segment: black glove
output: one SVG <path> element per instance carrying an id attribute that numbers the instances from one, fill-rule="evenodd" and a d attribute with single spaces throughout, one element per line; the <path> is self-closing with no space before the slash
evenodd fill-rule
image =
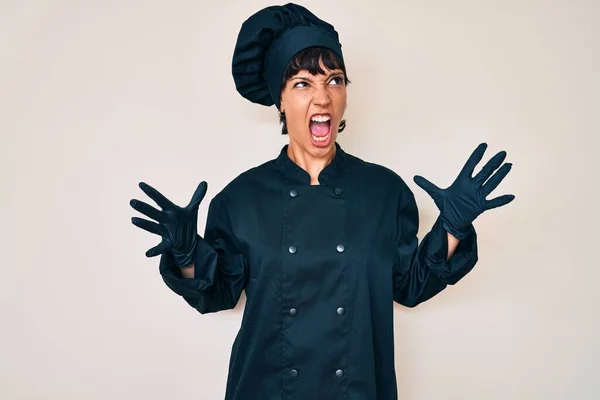
<path id="1" fill-rule="evenodd" d="M 184 208 L 179 207 L 166 198 L 155 189 L 143 182 L 139 182 L 139 187 L 163 209 L 159 211 L 153 207 L 141 201 L 134 199 L 130 200 L 130 205 L 137 211 L 157 221 L 158 223 L 139 218 L 133 217 L 131 223 L 145 230 L 161 236 L 162 240 L 159 244 L 146 252 L 146 257 L 153 257 L 168 251 L 172 252 L 175 264 L 180 267 L 185 267 L 194 263 L 194 254 L 197 238 L 197 226 L 198 208 L 206 193 L 207 183 L 203 181 L 198 186 L 189 204 Z"/>
<path id="2" fill-rule="evenodd" d="M 414 176 L 414 182 L 430 195 L 440 210 L 445 229 L 459 239 L 466 237 L 468 227 L 480 214 L 487 210 L 505 205 L 514 199 L 515 195 L 505 195 L 486 201 L 487 196 L 498 186 L 511 169 L 512 164 L 508 163 L 501 166 L 506 156 L 506 152 L 502 151 L 498 153 L 492 158 L 487 163 L 475 177 L 472 176 L 476 165 L 481 161 L 487 147 L 487 143 L 482 143 L 476 148 L 451 186 L 445 189 L 439 188 L 421 176 Z M 498 168 L 498 172 L 492 175 Z"/>

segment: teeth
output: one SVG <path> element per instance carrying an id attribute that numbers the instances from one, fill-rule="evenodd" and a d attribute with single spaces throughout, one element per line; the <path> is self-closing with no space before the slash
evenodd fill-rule
<path id="1" fill-rule="evenodd" d="M 313 116 L 311 119 L 312 121 L 317 122 L 326 122 L 330 120 L 332 118 L 329 116 Z"/>
<path id="2" fill-rule="evenodd" d="M 329 135 L 327 135 L 323 137 L 318 137 L 314 135 L 312 135 L 313 140 L 317 142 L 323 142 L 327 139 Z"/>

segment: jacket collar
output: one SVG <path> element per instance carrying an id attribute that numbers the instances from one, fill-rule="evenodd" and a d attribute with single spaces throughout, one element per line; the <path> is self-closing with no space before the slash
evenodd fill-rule
<path id="1" fill-rule="evenodd" d="M 289 157 L 287 153 L 289 145 L 286 144 L 281 150 L 279 156 L 276 158 L 275 163 L 276 167 L 280 170 L 286 179 L 297 183 L 310 185 L 310 175 L 293 161 Z M 344 152 L 339 143 L 335 142 L 336 151 L 332 160 L 321 172 L 318 178 L 320 184 L 326 184 L 343 173 L 346 168 L 348 161 L 348 155 Z"/>

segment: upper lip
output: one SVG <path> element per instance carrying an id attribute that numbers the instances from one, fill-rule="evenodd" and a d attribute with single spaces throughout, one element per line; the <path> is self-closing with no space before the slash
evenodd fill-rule
<path id="1" fill-rule="evenodd" d="M 313 117 L 318 116 L 330 116 L 328 117 L 332 118 L 332 115 L 329 113 L 315 113 L 310 116 L 310 120 L 314 119 L 313 118 Z"/>

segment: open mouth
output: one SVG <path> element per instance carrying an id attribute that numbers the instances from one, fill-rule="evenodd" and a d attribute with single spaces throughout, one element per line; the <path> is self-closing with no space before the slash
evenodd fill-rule
<path id="1" fill-rule="evenodd" d="M 311 119 L 309 126 L 310 131 L 312 139 L 315 144 L 324 144 L 329 141 L 331 126 L 331 116 L 326 114 L 321 115 L 314 115 Z"/>

